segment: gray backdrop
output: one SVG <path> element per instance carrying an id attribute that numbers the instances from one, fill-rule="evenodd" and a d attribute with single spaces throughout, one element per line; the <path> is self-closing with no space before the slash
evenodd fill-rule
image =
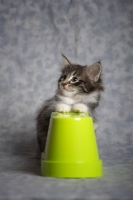
<path id="1" fill-rule="evenodd" d="M 103 79 L 105 88 L 97 114 L 100 122 L 100 127 L 97 132 L 97 139 L 99 148 L 100 156 L 104 163 L 104 166 L 123 165 L 128 165 L 133 166 L 133 64 L 133 0 L 81 0 L 56 0 L 52 1 L 46 0 L 0 0 L 0 149 L 2 172 L 18 171 L 39 173 L 40 168 L 36 165 L 36 152 L 37 146 L 36 142 L 35 121 L 36 112 L 40 106 L 45 100 L 54 95 L 59 75 L 59 69 L 62 64 L 62 60 L 61 53 L 65 54 L 71 62 L 86 65 L 90 65 L 95 62 L 101 60 L 103 68 Z M 9 192 L 11 187 L 6 185 Z M 1 180 L 6 180 L 4 176 Z M 6 194 L 4 189 L 2 194 Z"/>

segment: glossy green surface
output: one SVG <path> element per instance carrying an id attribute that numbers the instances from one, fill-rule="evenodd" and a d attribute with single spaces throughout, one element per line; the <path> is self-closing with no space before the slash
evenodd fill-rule
<path id="1" fill-rule="evenodd" d="M 86 114 L 70 113 L 66 114 L 56 113 L 52 113 L 49 127 L 48 136 L 46 144 L 45 153 L 42 154 L 41 168 L 41 172 L 43 176 L 55 177 L 70 178 L 87 178 L 98 177 L 102 176 L 102 162 L 99 158 L 98 150 L 97 145 L 93 124 L 92 118 Z"/>

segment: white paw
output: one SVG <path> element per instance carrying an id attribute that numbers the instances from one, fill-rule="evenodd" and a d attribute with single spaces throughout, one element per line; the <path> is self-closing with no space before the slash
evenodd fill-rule
<path id="1" fill-rule="evenodd" d="M 70 112 L 71 108 L 72 107 L 66 104 L 57 104 L 56 107 L 55 111 L 57 112 L 61 112 L 65 113 L 66 112 Z"/>
<path id="2" fill-rule="evenodd" d="M 75 104 L 73 107 L 73 111 L 76 112 L 82 112 L 83 113 L 88 112 L 88 108 L 85 104 L 79 103 Z"/>

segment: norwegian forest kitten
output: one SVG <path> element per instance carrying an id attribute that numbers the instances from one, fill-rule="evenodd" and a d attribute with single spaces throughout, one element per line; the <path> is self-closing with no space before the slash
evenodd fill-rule
<path id="1" fill-rule="evenodd" d="M 96 119 L 94 115 L 94 111 L 97 106 L 98 106 L 100 98 L 101 92 L 102 90 L 103 92 L 103 87 L 101 77 L 100 78 L 101 74 L 102 67 L 100 62 L 94 63 L 93 65 L 89 66 L 83 66 L 75 64 L 71 64 L 65 56 L 63 56 L 64 63 L 64 67 L 61 70 L 61 75 L 58 81 L 58 87 L 56 91 L 56 93 L 54 97 L 46 101 L 40 110 L 37 116 L 37 138 L 38 142 L 41 152 L 43 152 L 45 148 L 45 146 L 49 124 L 51 114 L 53 111 L 64 112 L 70 112 L 70 111 L 82 113 L 87 112 L 93 118 L 95 130 L 97 128 L 97 124 Z"/>

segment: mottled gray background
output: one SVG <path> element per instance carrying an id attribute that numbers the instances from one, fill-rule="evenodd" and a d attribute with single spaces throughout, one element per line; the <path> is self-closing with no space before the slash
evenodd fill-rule
<path id="1" fill-rule="evenodd" d="M 97 139 L 99 148 L 100 156 L 104 163 L 104 166 L 125 165 L 133 166 L 133 69 L 133 0 L 81 0 L 56 0 L 52 1 L 48 0 L 0 0 L 0 149 L 2 172 L 6 171 L 1 180 L 6 180 L 5 177 L 11 175 L 10 180 L 16 175 L 16 171 L 30 173 L 31 171 L 36 174 L 41 169 L 37 166 L 35 157 L 37 145 L 36 144 L 35 119 L 36 112 L 44 100 L 52 96 L 55 91 L 59 74 L 59 69 L 62 64 L 62 60 L 61 53 L 65 54 L 71 62 L 90 65 L 94 62 L 101 60 L 103 67 L 103 78 L 105 87 L 105 91 L 102 97 L 101 104 L 97 112 L 101 124 L 97 134 Z M 11 185 L 6 185 L 8 181 L 5 181 L 7 191 L 14 191 Z M 33 183 L 36 177 L 30 177 L 32 181 Z M 7 195 L 3 188 L 3 195 Z M 128 179 L 123 187 L 127 186 Z M 16 180 L 14 188 L 18 185 Z M 38 176 L 38 181 L 43 179 Z M 95 199 L 95 194 L 90 197 Z M 101 199 L 107 197 L 105 194 Z M 78 194 L 75 198 L 81 197 Z M 10 174 L 12 170 L 15 174 Z M 106 192 L 105 187 L 102 192 Z M 100 198 L 100 193 L 96 193 Z"/>

